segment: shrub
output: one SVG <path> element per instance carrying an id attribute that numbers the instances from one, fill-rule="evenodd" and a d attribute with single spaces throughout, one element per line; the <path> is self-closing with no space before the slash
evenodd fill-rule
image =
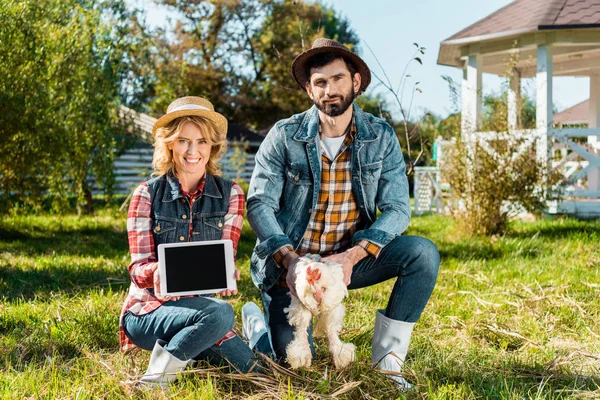
<path id="1" fill-rule="evenodd" d="M 556 189 L 559 178 L 558 174 L 550 173 L 546 163 L 538 161 L 536 145 L 535 131 L 523 131 L 521 132 L 502 132 L 495 135 L 488 134 L 467 134 L 456 137 L 455 146 L 447 150 L 447 160 L 442 168 L 442 172 L 450 185 L 452 196 L 450 203 L 450 210 L 458 223 L 459 229 L 471 234 L 493 235 L 505 232 L 508 220 L 513 216 L 524 211 L 534 214 L 540 214 L 546 209 L 548 201 L 557 198 L 559 194 Z"/>

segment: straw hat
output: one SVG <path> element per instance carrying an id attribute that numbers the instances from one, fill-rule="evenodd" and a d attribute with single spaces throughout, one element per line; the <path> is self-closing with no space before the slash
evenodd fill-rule
<path id="1" fill-rule="evenodd" d="M 323 53 L 330 53 L 342 56 L 351 61 L 355 68 L 361 77 L 361 86 L 359 92 L 361 93 L 365 91 L 370 83 L 371 79 L 371 75 L 370 70 L 366 63 L 357 55 L 339 42 L 331 39 L 323 38 L 317 38 L 313 43 L 312 48 L 303 52 L 295 58 L 292 64 L 292 75 L 299 86 L 305 91 L 305 83 L 309 81 L 310 77 L 306 72 L 306 65 L 313 56 Z"/>
<path id="2" fill-rule="evenodd" d="M 201 97 L 193 96 L 186 96 L 175 100 L 168 106 L 167 113 L 156 121 L 152 131 L 154 137 L 156 134 L 156 130 L 166 126 L 172 121 L 177 118 L 185 116 L 197 116 L 202 117 L 211 122 L 219 134 L 226 135 L 228 126 L 228 121 L 224 116 L 214 111 L 214 107 L 211 102 Z"/>

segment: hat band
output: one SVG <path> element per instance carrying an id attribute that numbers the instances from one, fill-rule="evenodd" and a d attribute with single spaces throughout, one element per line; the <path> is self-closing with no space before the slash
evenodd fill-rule
<path id="1" fill-rule="evenodd" d="M 177 107 L 172 110 L 169 111 L 169 113 L 185 110 L 193 110 L 191 109 L 206 110 L 211 111 L 209 108 L 194 104 L 186 104 Z"/>

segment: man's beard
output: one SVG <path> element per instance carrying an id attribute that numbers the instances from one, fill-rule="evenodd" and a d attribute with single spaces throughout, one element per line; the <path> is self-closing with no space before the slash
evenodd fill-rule
<path id="1" fill-rule="evenodd" d="M 352 88 L 344 95 L 337 95 L 327 99 L 330 100 L 337 97 L 341 100 L 337 103 L 324 103 L 315 99 L 313 102 L 318 109 L 319 110 L 329 116 L 332 117 L 338 116 L 344 113 L 352 104 L 356 96 Z"/>

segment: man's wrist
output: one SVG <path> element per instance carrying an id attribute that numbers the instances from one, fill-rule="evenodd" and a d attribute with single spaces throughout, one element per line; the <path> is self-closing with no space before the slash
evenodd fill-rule
<path id="1" fill-rule="evenodd" d="M 368 256 L 372 256 L 375 260 L 377 258 L 380 253 L 382 248 L 380 245 L 376 244 L 373 242 L 364 239 L 359 241 L 354 245 L 362 247 L 366 252 L 367 252 Z"/>
<path id="2" fill-rule="evenodd" d="M 277 250 L 273 255 L 273 258 L 278 268 L 282 268 L 283 266 L 283 260 L 287 254 L 294 251 L 293 247 L 286 245 Z"/>
<path id="3" fill-rule="evenodd" d="M 300 257 L 298 254 L 293 251 L 289 251 L 284 257 L 282 261 L 282 265 L 285 269 L 289 269 L 289 268 L 294 261 Z"/>
<path id="4" fill-rule="evenodd" d="M 357 245 L 349 249 L 352 259 L 354 264 L 356 264 L 369 255 L 369 253 L 362 247 Z"/>

